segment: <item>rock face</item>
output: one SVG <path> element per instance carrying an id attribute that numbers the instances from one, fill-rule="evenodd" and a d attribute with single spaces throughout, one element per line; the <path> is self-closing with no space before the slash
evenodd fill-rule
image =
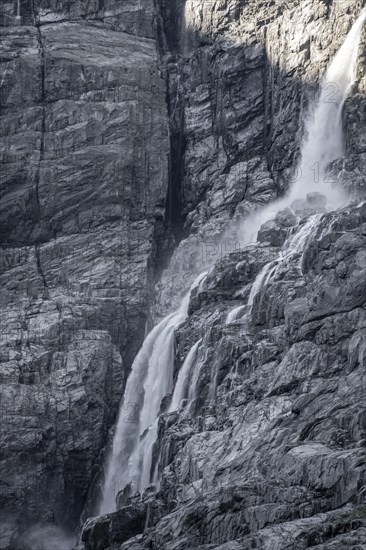
<path id="1" fill-rule="evenodd" d="M 175 220 L 184 237 L 175 250 L 168 269 L 163 274 L 158 302 L 158 316 L 166 313 L 189 282 L 206 267 L 239 246 L 238 225 L 246 216 L 284 192 L 298 175 L 294 170 L 302 139 L 304 116 L 321 78 L 364 3 L 356 1 L 331 3 L 319 0 L 296 2 L 221 1 L 203 2 L 196 0 L 160 2 L 170 55 L 165 55 L 168 76 L 173 178 L 172 183 L 179 194 L 171 206 L 172 214 L 178 210 L 180 217 Z M 352 194 L 364 194 L 365 139 L 364 134 L 365 87 L 364 38 L 358 64 L 358 82 L 344 109 L 346 157 L 335 164 L 329 177 L 337 184 L 344 184 Z M 335 103 L 340 99 L 339 89 L 330 87 L 328 100 Z M 308 166 L 309 176 L 313 177 L 312 167 Z"/>
<path id="2" fill-rule="evenodd" d="M 165 90 L 155 38 L 153 2 L 112 2 L 20 1 L 18 18 L 16 2 L 2 2 L 1 107 L 2 155 L 0 224 L 1 250 L 1 439 L 1 548 L 6 548 L 13 537 L 31 523 L 49 521 L 72 527 L 78 524 L 96 463 L 117 410 L 127 370 L 143 339 L 151 294 L 156 243 L 162 230 L 168 181 L 168 124 Z"/>
<path id="3" fill-rule="evenodd" d="M 240 261 L 232 254 L 225 262 L 225 282 L 215 276 L 216 269 L 223 273 L 219 264 L 202 287 L 199 303 L 177 334 L 177 355 L 178 365 L 199 336 L 203 338 L 195 364 L 200 373 L 194 416 L 173 413 L 162 418 L 160 434 L 162 481 L 160 492 L 173 509 L 156 527 L 152 537 L 157 548 L 213 548 L 235 539 L 239 548 L 291 548 L 302 548 L 334 542 L 334 547 L 343 548 L 352 537 L 355 548 L 365 540 L 365 523 L 362 492 L 365 484 L 365 327 L 366 269 L 365 256 L 366 210 L 364 205 L 347 211 L 323 216 L 301 259 L 296 258 L 279 270 L 276 278 L 256 295 L 249 320 L 242 318 L 229 325 L 224 324 L 227 312 L 239 303 L 233 299 L 237 285 L 248 286 L 248 277 L 238 277 L 238 265 L 250 262 L 250 251 L 242 251 Z"/>
<path id="4" fill-rule="evenodd" d="M 128 370 L 144 336 L 146 321 L 172 309 L 198 273 L 215 264 L 199 291 L 191 297 L 189 317 L 176 334 L 176 375 L 191 347 L 202 337 L 194 365 L 199 373 L 196 398 L 189 416 L 182 411 L 161 416 L 155 457 L 160 456 L 161 487 L 157 495 L 129 496 L 116 513 L 86 522 L 81 543 L 89 550 L 106 548 L 171 550 L 206 549 L 361 548 L 365 539 L 365 351 L 366 210 L 360 203 L 336 213 L 326 213 L 320 196 L 309 197 L 305 218 L 317 211 L 320 217 L 301 257 L 294 256 L 280 266 L 275 278 L 257 293 L 251 310 L 242 311 L 227 325 L 227 313 L 246 302 L 255 279 L 265 265 L 279 257 L 281 247 L 298 220 L 285 211 L 260 229 L 259 243 L 240 247 L 240 221 L 288 189 L 301 145 L 304 113 L 326 68 L 365 2 L 328 2 L 321 0 L 274 2 L 251 0 L 143 0 L 79 0 L 2 2 L 1 108 L 2 156 L 0 217 L 2 306 L 1 327 L 1 528 L 0 549 L 38 548 L 22 532 L 35 523 L 56 523 L 72 530 L 77 525 L 100 468 L 109 427 L 113 424 Z M 357 85 L 344 107 L 345 156 L 330 165 L 330 177 L 356 197 L 365 197 L 365 37 L 359 58 Z M 337 100 L 337 89 L 329 89 L 329 101 Z"/>
<path id="5" fill-rule="evenodd" d="M 188 319 L 176 334 L 176 376 L 194 343 L 202 339 L 192 368 L 198 379 L 194 406 L 161 416 L 156 455 L 160 457 L 161 484 L 155 500 L 161 505 L 162 518 L 145 524 L 144 532 L 127 540 L 108 536 L 120 550 L 151 548 L 160 550 L 282 548 L 362 548 L 366 534 L 364 490 L 365 480 L 365 349 L 365 205 L 326 214 L 322 195 L 314 194 L 295 208 L 305 216 L 299 228 L 292 212 L 282 212 L 260 229 L 259 244 L 240 249 L 236 221 L 287 189 L 301 140 L 303 115 L 319 79 L 363 4 L 313 2 L 283 6 L 245 2 L 221 2 L 203 3 L 187 0 L 185 18 L 186 32 L 177 32 L 183 20 L 178 3 L 161 2 L 166 39 L 171 55 L 166 57 L 170 104 L 171 143 L 174 185 L 181 192 L 169 210 L 183 236 L 158 287 L 156 315 L 167 311 L 179 298 L 180 291 L 205 266 L 216 263 L 198 292 L 191 297 Z M 346 156 L 332 163 L 329 176 L 357 196 L 365 197 L 365 153 L 363 145 L 364 75 L 361 52 L 357 87 L 344 108 Z M 238 309 L 234 322 L 227 324 L 228 313 L 246 303 L 255 279 L 265 265 L 280 257 L 281 248 L 291 232 L 300 230 L 310 215 L 319 215 L 303 254 L 290 256 L 278 269 L 275 277 L 256 294 L 251 311 Z M 116 522 L 127 513 L 139 522 L 139 509 L 132 499 L 110 516 Z M 85 538 L 87 549 L 97 548 L 98 538 Z"/>
<path id="6" fill-rule="evenodd" d="M 192 369 L 198 373 L 195 399 L 188 410 L 184 405 L 179 411 L 162 414 L 159 426 L 158 451 L 160 458 L 161 482 L 155 504 L 160 503 L 161 517 L 154 526 L 146 521 L 144 533 L 122 544 L 121 549 L 233 549 L 332 548 L 363 548 L 366 532 L 364 487 L 366 479 L 365 458 L 366 431 L 365 416 L 366 314 L 366 202 L 342 210 L 318 216 L 316 224 L 310 229 L 304 250 L 281 262 L 275 275 L 255 295 L 252 309 L 231 323 L 226 322 L 228 313 L 246 301 L 251 288 L 263 266 L 277 258 L 279 250 L 267 241 L 256 247 L 251 245 L 217 262 L 191 301 L 189 317 L 176 334 L 176 364 L 178 369 L 191 347 L 201 338 Z M 139 509 L 132 499 L 107 520 L 118 522 L 128 513 L 138 523 Z M 86 549 L 97 549 L 98 537 L 85 538 Z M 123 543 L 126 538 L 110 536 L 114 543 Z M 187 386 L 195 384 L 192 373 Z"/>

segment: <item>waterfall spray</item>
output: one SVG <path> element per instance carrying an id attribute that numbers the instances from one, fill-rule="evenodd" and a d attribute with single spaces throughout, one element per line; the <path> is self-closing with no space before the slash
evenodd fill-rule
<path id="1" fill-rule="evenodd" d="M 129 376 L 120 410 L 113 443 L 113 447 L 107 466 L 102 500 L 99 512 L 102 514 L 115 511 L 115 495 L 131 481 L 140 492 L 149 485 L 152 475 L 152 449 L 157 436 L 157 427 L 161 401 L 164 395 L 173 389 L 173 360 L 174 330 L 186 319 L 189 301 L 189 292 L 183 300 L 178 311 L 164 318 L 148 335 L 134 362 Z M 243 225 L 244 242 L 250 242 L 262 224 L 275 216 L 278 211 L 290 205 L 295 199 L 304 198 L 310 192 L 316 190 L 326 195 L 329 206 L 336 208 L 345 198 L 325 181 L 326 164 L 343 155 L 342 114 L 343 105 L 354 83 L 357 54 L 362 28 L 366 15 L 365 9 L 352 28 L 330 66 L 323 80 L 319 100 L 309 116 L 306 125 L 305 137 L 301 152 L 300 177 L 291 188 L 287 196 L 249 218 Z M 253 286 L 247 306 L 251 305 L 257 292 L 275 276 L 279 266 L 297 254 L 302 253 L 310 235 L 317 228 L 317 218 L 313 218 L 293 237 L 289 239 L 277 263 L 267 264 Z M 201 341 L 198 341 L 190 351 L 180 373 L 170 409 L 179 406 L 183 397 L 188 391 L 188 401 L 193 402 L 200 370 L 194 363 Z M 338 95 L 336 102 L 329 101 L 329 85 L 334 85 Z M 182 45 L 186 49 L 187 23 L 183 18 L 182 29 L 185 35 Z M 191 289 L 202 283 L 205 273 L 196 279 Z M 190 377 L 190 387 L 185 383 L 184 376 Z M 229 321 L 239 315 L 237 310 Z M 314 178 L 314 169 L 318 177 Z"/>
<path id="2" fill-rule="evenodd" d="M 363 25 L 366 19 L 366 9 L 364 9 L 350 30 L 343 44 L 335 56 L 321 82 L 319 99 L 310 110 L 305 125 L 304 139 L 301 149 L 301 158 L 295 179 L 286 196 L 252 215 L 243 223 L 241 231 L 245 242 L 256 240 L 257 233 L 261 225 L 274 217 L 281 210 L 291 206 L 296 199 L 305 199 L 308 193 L 318 191 L 325 195 L 328 207 L 333 210 L 338 208 L 348 200 L 345 193 L 334 185 L 327 177 L 326 168 L 330 162 L 344 155 L 344 150 L 342 120 L 342 113 L 345 101 L 353 87 L 356 77 L 356 63 Z"/>
<path id="3" fill-rule="evenodd" d="M 149 334 L 145 340 L 141 349 L 135 359 L 127 382 L 114 436 L 112 452 L 109 458 L 99 513 L 102 514 L 114 511 L 116 506 L 115 499 L 119 491 L 123 489 L 128 483 L 132 483 L 139 491 L 143 490 L 150 484 L 153 446 L 157 435 L 157 425 L 161 401 L 164 396 L 172 390 L 173 384 L 173 370 L 174 330 L 183 322 L 187 315 L 190 293 L 199 284 L 207 273 L 203 273 L 194 281 L 188 294 L 184 297 L 178 310 L 164 318 Z"/>

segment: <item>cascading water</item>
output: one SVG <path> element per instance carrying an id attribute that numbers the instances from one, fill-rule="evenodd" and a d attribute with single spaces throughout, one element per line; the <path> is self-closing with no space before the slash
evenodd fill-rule
<path id="1" fill-rule="evenodd" d="M 189 388 L 188 386 L 191 375 L 192 366 L 194 362 L 196 357 L 197 351 L 203 339 L 200 339 L 193 345 L 188 354 L 179 372 L 173 395 L 169 411 L 173 411 L 178 409 L 186 395 L 186 393 L 188 397 Z"/>
<path id="2" fill-rule="evenodd" d="M 290 237 L 286 240 L 277 259 L 266 264 L 255 280 L 252 286 L 248 301 L 248 305 L 252 308 L 255 296 L 259 293 L 262 288 L 274 281 L 276 276 L 283 267 L 288 265 L 294 261 L 297 256 L 297 269 L 301 272 L 304 252 L 309 241 L 316 231 L 321 218 L 319 214 L 310 217 L 308 221 Z"/>
<path id="3" fill-rule="evenodd" d="M 344 147 L 342 121 L 342 112 L 345 101 L 351 90 L 356 78 L 356 63 L 362 27 L 366 17 L 365 9 L 349 32 L 345 41 L 331 63 L 321 84 L 321 93 L 317 104 L 308 121 L 305 139 L 302 149 L 299 177 L 291 189 L 289 196 L 289 201 L 304 196 L 304 190 L 307 192 L 317 190 L 320 186 L 322 194 L 327 197 L 329 208 L 334 209 L 340 206 L 344 201 L 345 197 L 326 177 L 326 166 L 332 161 L 344 155 Z"/>
<path id="4" fill-rule="evenodd" d="M 330 162 L 344 155 L 344 149 L 342 119 L 342 114 L 344 103 L 353 87 L 356 77 L 356 63 L 363 25 L 366 18 L 365 8 L 350 30 L 343 44 L 335 56 L 322 80 L 320 88 L 321 92 L 318 100 L 310 110 L 305 126 L 304 139 L 301 150 L 301 159 L 295 179 L 287 195 L 251 216 L 242 224 L 242 233 L 246 243 L 256 239 L 257 232 L 262 224 L 271 219 L 281 210 L 290 206 L 296 199 L 305 199 L 307 194 L 314 191 L 320 191 L 326 198 L 329 209 L 336 209 L 348 200 L 341 190 L 335 186 L 326 177 L 326 167 Z"/>
<path id="5" fill-rule="evenodd" d="M 320 191 L 326 198 L 329 209 L 335 209 L 347 200 L 342 191 L 332 186 L 332 182 L 328 181 L 326 175 L 326 167 L 331 161 L 343 156 L 344 152 L 342 120 L 342 112 L 345 101 L 351 90 L 356 78 L 356 64 L 358 51 L 363 25 L 366 19 L 366 10 L 364 9 L 350 30 L 343 44 L 330 65 L 322 82 L 319 100 L 311 111 L 306 124 L 305 137 L 301 152 L 301 160 L 298 172 L 299 176 L 291 188 L 287 196 L 266 208 L 246 221 L 244 225 L 245 240 L 250 240 L 253 235 L 253 226 L 256 234 L 262 224 L 271 219 L 281 210 L 290 206 L 298 199 L 304 199 L 309 192 Z M 319 216 L 312 216 L 294 235 L 287 239 L 277 260 L 266 264 L 253 283 L 247 304 L 251 308 L 255 296 L 265 285 L 270 283 L 284 264 L 288 263 L 297 255 L 301 253 L 301 259 L 307 243 L 311 236 L 315 232 L 319 222 Z M 330 99 L 330 91 L 336 92 L 336 97 Z M 231 322 L 231 311 L 227 318 L 227 322 Z M 302 262 L 300 258 L 299 265 L 300 270 Z"/>
<path id="6" fill-rule="evenodd" d="M 99 513 L 104 514 L 115 510 L 115 496 L 129 483 L 133 483 L 138 490 L 143 490 L 149 485 L 151 476 L 152 448 L 157 436 L 157 424 L 161 401 L 164 396 L 172 390 L 173 382 L 173 357 L 174 331 L 186 318 L 188 309 L 190 292 L 183 299 L 178 310 L 164 318 L 147 336 L 140 351 L 134 361 L 126 386 L 114 437 L 112 452 L 109 458 Z M 192 285 L 190 291 L 198 285 L 206 273 L 199 276 Z"/>
<path id="7" fill-rule="evenodd" d="M 193 34 L 191 30 L 188 18 L 188 14 L 191 13 L 190 0 L 183 0 L 182 3 L 181 19 L 180 34 L 180 50 L 183 57 L 189 57 L 190 53 L 192 49 Z"/>
<path id="8" fill-rule="evenodd" d="M 236 307 L 228 313 L 226 320 L 226 324 L 229 324 L 234 322 L 243 317 L 243 315 L 247 313 L 248 309 L 246 305 L 242 305 Z"/>
<path id="9" fill-rule="evenodd" d="M 186 318 L 189 300 L 189 293 L 184 299 L 178 311 L 164 318 L 149 334 L 135 360 L 127 383 L 114 437 L 112 452 L 109 459 L 100 510 L 101 514 L 115 510 L 115 495 L 132 481 L 140 491 L 149 485 L 151 477 L 152 448 L 157 436 L 157 425 L 161 401 L 164 395 L 173 389 L 173 351 L 174 331 Z M 366 17 L 365 9 L 352 28 L 329 68 L 323 80 L 320 97 L 307 122 L 304 141 L 301 154 L 300 177 L 292 186 L 288 195 L 250 218 L 243 225 L 244 242 L 250 242 L 254 233 L 256 237 L 259 227 L 296 199 L 303 198 L 310 192 L 316 190 L 326 195 L 329 207 L 336 208 L 345 199 L 325 181 L 326 164 L 343 155 L 342 108 L 355 80 L 355 68 L 362 27 Z M 247 306 L 251 307 L 256 293 L 276 275 L 280 266 L 298 254 L 302 253 L 310 236 L 317 226 L 318 218 L 313 216 L 293 237 L 288 239 L 278 260 L 265 266 L 253 285 Z M 192 401 L 200 370 L 195 361 L 201 341 L 198 341 L 190 351 L 179 374 L 170 410 L 178 409 L 184 396 L 188 393 L 188 401 Z M 337 102 L 327 101 L 329 94 L 329 84 L 334 85 L 339 97 Z M 197 286 L 204 279 L 202 274 L 191 287 Z M 187 33 L 187 22 L 183 21 L 182 29 Z M 227 319 L 236 318 L 239 312 L 237 307 L 234 315 Z M 190 388 L 186 382 L 188 377 Z"/>
<path id="10" fill-rule="evenodd" d="M 317 229 L 320 219 L 320 215 L 312 215 L 308 221 L 298 228 L 294 234 L 287 238 L 277 258 L 271 262 L 267 263 L 259 273 L 252 284 L 247 304 L 243 306 L 239 306 L 230 311 L 226 319 L 226 325 L 240 319 L 241 324 L 250 317 L 251 312 L 255 296 L 267 285 L 274 281 L 276 276 L 284 266 L 289 265 L 298 256 L 297 267 L 301 272 L 303 255 L 307 244 Z"/>

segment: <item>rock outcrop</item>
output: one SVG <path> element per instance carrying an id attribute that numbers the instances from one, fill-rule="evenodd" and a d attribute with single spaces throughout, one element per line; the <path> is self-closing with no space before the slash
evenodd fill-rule
<path id="1" fill-rule="evenodd" d="M 193 368 L 198 372 L 196 398 L 188 409 L 161 415 L 154 460 L 159 462 L 161 481 L 159 493 L 121 497 L 117 513 L 87 520 L 80 545 L 90 550 L 105 549 L 206 550 L 362 548 L 365 537 L 365 385 L 366 213 L 359 197 L 365 198 L 366 148 L 365 127 L 365 35 L 359 57 L 357 85 L 344 105 L 345 156 L 331 163 L 328 177 L 359 199 L 349 208 L 328 214 L 320 195 L 308 197 L 302 221 L 286 210 L 260 229 L 259 242 L 241 247 L 241 220 L 285 192 L 293 179 L 303 133 L 304 115 L 326 68 L 364 4 L 364 0 L 331 2 L 319 0 L 275 2 L 251 0 L 76 0 L 5 0 L 1 6 L 1 183 L 0 190 L 1 376 L 0 489 L 2 496 L 0 549 L 39 549 L 39 536 L 27 527 L 47 523 L 75 529 L 88 501 L 86 516 L 92 513 L 96 480 L 131 363 L 142 342 L 147 325 L 175 307 L 197 274 L 215 264 L 200 288 L 192 296 L 187 320 L 176 333 L 175 375 L 193 345 L 202 337 Z M 254 298 L 252 308 L 244 308 L 256 277 L 268 263 L 276 260 L 287 237 L 300 229 L 315 211 L 319 217 L 302 256 L 291 256 Z M 331 88 L 328 101 L 338 101 L 337 88 Z M 52 536 L 44 533 L 41 540 L 45 550 Z M 226 316 L 235 308 L 239 309 L 229 324 Z"/>
<path id="2" fill-rule="evenodd" d="M 72 529 L 78 523 L 98 459 L 116 414 L 127 371 L 143 339 L 154 280 L 154 261 L 158 238 L 162 232 L 168 180 L 168 123 L 164 81 L 155 39 L 154 2 L 101 2 L 35 1 L 21 0 L 17 9 L 16 2 L 2 2 L 1 107 L 2 158 L 0 223 L 1 253 L 1 437 L 1 548 L 7 548 L 11 537 L 21 532 L 30 524 L 55 521 Z"/>
<path id="3" fill-rule="evenodd" d="M 202 338 L 192 368 L 198 376 L 192 374 L 187 385 L 197 384 L 194 401 L 178 411 L 161 414 L 157 451 L 160 457 L 161 483 L 156 497 L 164 516 L 154 525 L 146 523 L 144 534 L 121 545 L 121 549 L 221 549 L 346 548 L 362 548 L 366 532 L 365 501 L 365 453 L 366 431 L 365 417 L 366 313 L 366 202 L 335 212 L 319 215 L 316 224 L 309 233 L 305 249 L 280 264 L 275 276 L 256 293 L 251 310 L 228 324 L 227 313 L 247 301 L 248 294 L 261 268 L 279 255 L 267 240 L 255 248 L 251 245 L 217 262 L 191 302 L 188 320 L 177 330 L 176 363 L 178 369 L 194 344 Z M 116 520 L 137 506 L 131 502 L 111 516 Z M 94 549 L 97 538 L 92 538 L 86 548 Z M 113 541 L 121 544 L 125 538 Z"/>

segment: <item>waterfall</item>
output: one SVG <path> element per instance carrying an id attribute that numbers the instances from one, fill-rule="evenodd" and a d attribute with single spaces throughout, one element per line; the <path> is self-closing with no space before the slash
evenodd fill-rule
<path id="1" fill-rule="evenodd" d="M 229 312 L 226 319 L 225 323 L 228 324 L 232 323 L 238 320 L 239 319 L 241 319 L 244 314 L 247 313 L 247 307 L 246 305 L 242 305 L 236 307 Z"/>
<path id="2" fill-rule="evenodd" d="M 197 351 L 203 339 L 200 339 L 193 345 L 188 354 L 179 372 L 173 395 L 171 403 L 169 410 L 170 412 L 179 409 L 182 401 L 185 398 L 189 391 L 189 382 L 191 375 L 192 366 L 195 360 L 197 353 Z"/>
<path id="3" fill-rule="evenodd" d="M 173 390 L 173 367 L 174 331 L 187 317 L 190 292 L 184 298 L 178 311 L 167 316 L 149 333 L 136 357 L 129 375 L 119 413 L 112 449 L 107 466 L 100 511 L 100 515 L 116 509 L 115 497 L 127 484 L 133 483 L 140 492 L 149 485 L 152 475 L 152 449 L 157 436 L 158 421 L 162 397 Z M 309 192 L 316 190 L 325 194 L 331 207 L 338 207 L 344 198 L 328 184 L 325 178 L 327 163 L 343 155 L 342 112 L 344 103 L 354 83 L 357 54 L 362 28 L 366 15 L 364 10 L 349 33 L 326 73 L 322 83 L 320 96 L 306 123 L 305 136 L 301 151 L 300 178 L 292 186 L 287 196 L 248 219 L 244 225 L 244 243 L 252 239 L 252 228 L 257 233 L 259 227 L 297 199 L 305 197 Z M 302 254 L 310 237 L 317 228 L 318 216 L 313 216 L 287 240 L 277 260 L 266 265 L 253 284 L 247 306 L 251 307 L 256 293 L 276 276 L 281 266 Z M 200 373 L 204 359 L 195 366 L 195 360 L 202 340 L 198 340 L 190 350 L 178 376 L 170 411 L 179 408 L 183 398 L 188 394 L 188 411 L 195 400 Z M 187 48 L 189 33 L 186 17 L 186 6 L 183 7 L 181 42 L 184 53 Z M 334 85 L 339 97 L 337 101 L 329 101 L 329 85 Z M 205 274 L 201 274 L 194 282 L 190 290 L 203 282 Z M 241 306 L 226 319 L 234 320 L 243 310 Z"/>
<path id="4" fill-rule="evenodd" d="M 20 25 L 21 23 L 20 3 L 20 0 L 17 0 L 17 11 L 15 19 L 15 23 L 16 25 Z"/>
<path id="5" fill-rule="evenodd" d="M 248 299 L 247 304 L 236 307 L 229 312 L 226 319 L 226 324 L 232 323 L 239 319 L 241 324 L 246 322 L 250 317 L 255 296 L 267 285 L 274 281 L 277 274 L 279 273 L 280 269 L 293 262 L 298 258 L 295 264 L 300 273 L 302 269 L 303 257 L 307 245 L 317 229 L 321 219 L 321 215 L 313 215 L 302 226 L 298 227 L 296 232 L 286 239 L 278 256 L 275 260 L 267 263 L 257 275 L 252 285 Z"/>
<path id="6" fill-rule="evenodd" d="M 273 282 L 280 269 L 293 262 L 297 259 L 295 265 L 300 273 L 302 270 L 303 257 L 307 245 L 317 230 L 321 217 L 320 215 L 312 215 L 307 221 L 298 231 L 287 239 L 284 244 L 277 259 L 265 265 L 254 281 L 252 285 L 248 301 L 248 305 L 252 308 L 255 296 L 260 292 L 263 287 Z"/>
<path id="7" fill-rule="evenodd" d="M 187 0 L 183 0 L 182 3 L 181 19 L 180 28 L 180 51 L 183 57 L 187 57 L 189 54 L 189 34 L 187 22 L 186 11 L 186 6 Z"/>
<path id="8" fill-rule="evenodd" d="M 249 217 L 242 225 L 242 232 L 246 243 L 256 239 L 257 232 L 262 224 L 271 219 L 281 210 L 291 206 L 296 199 L 305 199 L 307 194 L 314 191 L 319 191 L 326 197 L 328 208 L 335 209 L 347 202 L 347 198 L 341 190 L 334 187 L 327 177 L 326 168 L 330 162 L 344 155 L 344 150 L 342 120 L 342 114 L 344 103 L 353 87 L 356 77 L 356 63 L 363 25 L 366 18 L 365 8 L 350 30 L 343 44 L 340 48 L 329 66 L 324 77 L 321 82 L 319 98 L 310 109 L 305 125 L 304 137 L 301 149 L 301 158 L 297 171 L 297 175 L 286 196 Z"/>
<path id="9" fill-rule="evenodd" d="M 173 389 L 173 369 L 174 331 L 186 318 L 188 309 L 190 292 L 183 299 L 178 310 L 167 316 L 149 333 L 133 363 L 131 371 L 127 381 L 123 399 L 121 405 L 113 441 L 112 451 L 107 464 L 106 473 L 99 513 L 103 514 L 111 512 L 116 508 L 115 499 L 119 491 L 123 489 L 127 484 L 131 483 L 140 491 L 146 488 L 150 483 L 153 445 L 156 439 L 158 418 L 162 398 Z M 190 291 L 198 285 L 207 273 L 202 273 L 192 284 Z"/>
<path id="10" fill-rule="evenodd" d="M 342 120 L 342 114 L 344 103 L 352 88 L 356 78 L 356 62 L 363 24 L 366 17 L 366 10 L 364 10 L 351 29 L 344 42 L 331 63 L 321 83 L 321 93 L 317 104 L 307 122 L 306 134 L 301 153 L 301 163 L 299 169 L 299 177 L 293 186 L 289 196 L 290 200 L 303 197 L 305 192 L 320 190 L 327 198 L 329 207 L 334 210 L 344 202 L 344 195 L 338 190 L 332 187 L 331 183 L 326 176 L 326 166 L 332 161 L 344 155 L 344 150 Z"/>
<path id="11" fill-rule="evenodd" d="M 345 195 L 338 189 L 332 187 L 326 176 L 326 167 L 331 161 L 343 156 L 344 152 L 342 118 L 343 107 L 356 79 L 356 63 L 363 25 L 366 19 L 366 10 L 364 9 L 350 30 L 344 42 L 331 63 L 322 81 L 319 99 L 310 112 L 306 122 L 305 135 L 301 151 L 301 160 L 298 171 L 300 176 L 291 187 L 287 196 L 264 209 L 247 220 L 244 225 L 244 239 L 249 242 L 253 237 L 253 227 L 255 232 L 254 237 L 262 224 L 271 219 L 281 210 L 290 206 L 295 200 L 305 198 L 308 193 L 319 190 L 327 199 L 328 206 L 332 209 L 339 207 L 346 199 Z M 252 306 L 255 296 L 264 286 L 272 281 L 278 272 L 281 266 L 293 260 L 296 255 L 301 254 L 298 266 L 301 270 L 303 253 L 309 240 L 316 230 L 320 219 L 319 216 L 311 216 L 307 222 L 294 235 L 287 239 L 277 259 L 266 264 L 253 283 L 248 301 L 248 306 Z M 227 323 L 232 320 L 233 310 L 227 317 Z"/>
<path id="12" fill-rule="evenodd" d="M 189 57 L 195 49 L 196 43 L 194 28 L 192 24 L 192 18 L 194 18 L 195 6 L 192 0 L 182 0 L 181 22 L 180 27 L 180 52 L 183 57 Z"/>

